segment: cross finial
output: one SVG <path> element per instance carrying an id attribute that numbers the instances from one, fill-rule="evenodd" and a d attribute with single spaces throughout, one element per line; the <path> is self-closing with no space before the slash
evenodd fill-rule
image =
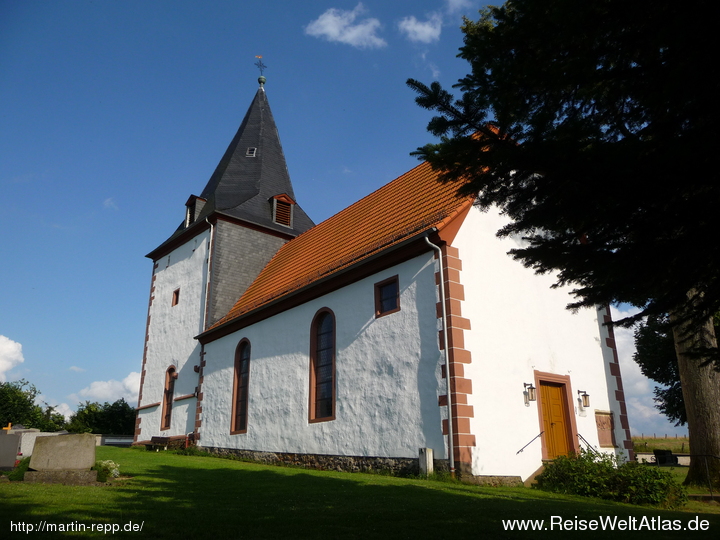
<path id="1" fill-rule="evenodd" d="M 261 76 L 263 75 L 263 71 L 268 67 L 262 62 L 262 56 L 255 55 L 257 59 L 258 57 L 258 61 L 253 65 L 257 66 L 260 71 Z"/>
<path id="2" fill-rule="evenodd" d="M 268 68 L 267 67 L 262 61 L 262 56 L 255 55 L 258 60 L 254 65 L 260 70 L 260 78 L 259 76 L 258 81 L 262 87 L 266 81 L 266 79 L 263 75 L 264 69 Z"/>

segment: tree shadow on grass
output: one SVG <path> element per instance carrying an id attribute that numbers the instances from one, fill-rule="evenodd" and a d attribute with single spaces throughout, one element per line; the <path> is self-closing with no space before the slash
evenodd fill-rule
<path id="1" fill-rule="evenodd" d="M 150 463 L 132 481 L 110 487 L 74 488 L 67 486 L 48 486 L 47 498 L 63 497 L 67 500 L 40 510 L 23 495 L 23 490 L 3 490 L 0 516 L 15 521 L 37 522 L 41 519 L 55 522 L 75 520 L 79 522 L 144 523 L 140 537 L 169 538 L 183 536 L 198 538 L 442 538 L 461 535 L 466 538 L 554 538 L 558 531 L 504 531 L 503 520 L 524 519 L 543 519 L 548 530 L 552 516 L 561 516 L 563 520 L 589 520 L 604 516 L 647 518 L 682 519 L 683 527 L 692 514 L 667 512 L 579 499 L 569 499 L 522 489 L 510 490 L 431 482 L 410 481 L 400 484 L 381 476 L 338 474 L 321 474 L 302 470 L 224 462 L 211 458 L 200 458 L 187 467 L 180 461 Z M 711 522 L 709 531 L 692 532 L 692 538 L 715 537 L 720 526 L 720 516 L 705 516 Z M 654 539 L 687 537 L 687 531 L 647 531 Z M 583 538 L 605 538 L 608 531 L 583 531 Z M 613 532 L 621 537 L 643 538 L 642 531 Z M 87 533 L 65 536 L 88 537 Z M 9 530 L 6 520 L 0 527 Z M 138 538 L 138 532 L 126 535 Z"/>

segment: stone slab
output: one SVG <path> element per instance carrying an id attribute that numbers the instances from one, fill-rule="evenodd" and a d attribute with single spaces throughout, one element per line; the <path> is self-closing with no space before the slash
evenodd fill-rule
<path id="1" fill-rule="evenodd" d="M 36 471 L 88 470 L 95 464 L 96 436 L 88 433 L 80 434 L 61 435 L 54 437 L 40 437 L 36 439 L 30 463 L 29 468 Z"/>
<path id="2" fill-rule="evenodd" d="M 31 457 L 34 449 L 35 442 L 38 437 L 53 436 L 58 436 L 62 433 L 45 432 L 41 432 L 38 430 L 31 431 L 27 430 L 17 432 L 21 438 L 20 451 L 24 459 L 26 457 Z"/>
<path id="3" fill-rule="evenodd" d="M 3 432 L 0 436 L 0 469 L 6 469 L 6 470 L 14 468 L 20 447 L 21 442 L 20 435 Z"/>
<path id="4" fill-rule="evenodd" d="M 71 485 L 85 485 L 97 483 L 97 471 L 93 470 L 45 470 L 43 471 L 26 471 L 24 475 L 24 481 L 31 483 L 47 483 Z"/>

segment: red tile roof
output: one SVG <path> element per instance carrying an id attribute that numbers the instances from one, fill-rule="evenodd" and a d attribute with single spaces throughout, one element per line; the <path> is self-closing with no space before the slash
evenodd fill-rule
<path id="1" fill-rule="evenodd" d="M 217 327 L 379 252 L 433 227 L 440 229 L 473 201 L 469 198 L 456 196 L 457 185 L 440 183 L 428 163 L 423 163 L 415 168 L 283 245 L 226 316 L 212 326 Z"/>

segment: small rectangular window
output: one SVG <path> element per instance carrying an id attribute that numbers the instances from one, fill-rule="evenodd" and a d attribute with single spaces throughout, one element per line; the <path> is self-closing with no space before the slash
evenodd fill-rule
<path id="1" fill-rule="evenodd" d="M 256 157 L 257 148 L 253 147 L 248 147 L 246 151 L 246 157 Z"/>
<path id="2" fill-rule="evenodd" d="M 176 306 L 179 302 L 180 290 L 179 288 L 174 291 L 173 292 L 172 297 L 172 301 L 171 305 L 174 306 Z"/>
<path id="3" fill-rule="evenodd" d="M 399 286 L 398 275 L 375 284 L 375 316 L 379 317 L 393 313 L 400 310 Z"/>

